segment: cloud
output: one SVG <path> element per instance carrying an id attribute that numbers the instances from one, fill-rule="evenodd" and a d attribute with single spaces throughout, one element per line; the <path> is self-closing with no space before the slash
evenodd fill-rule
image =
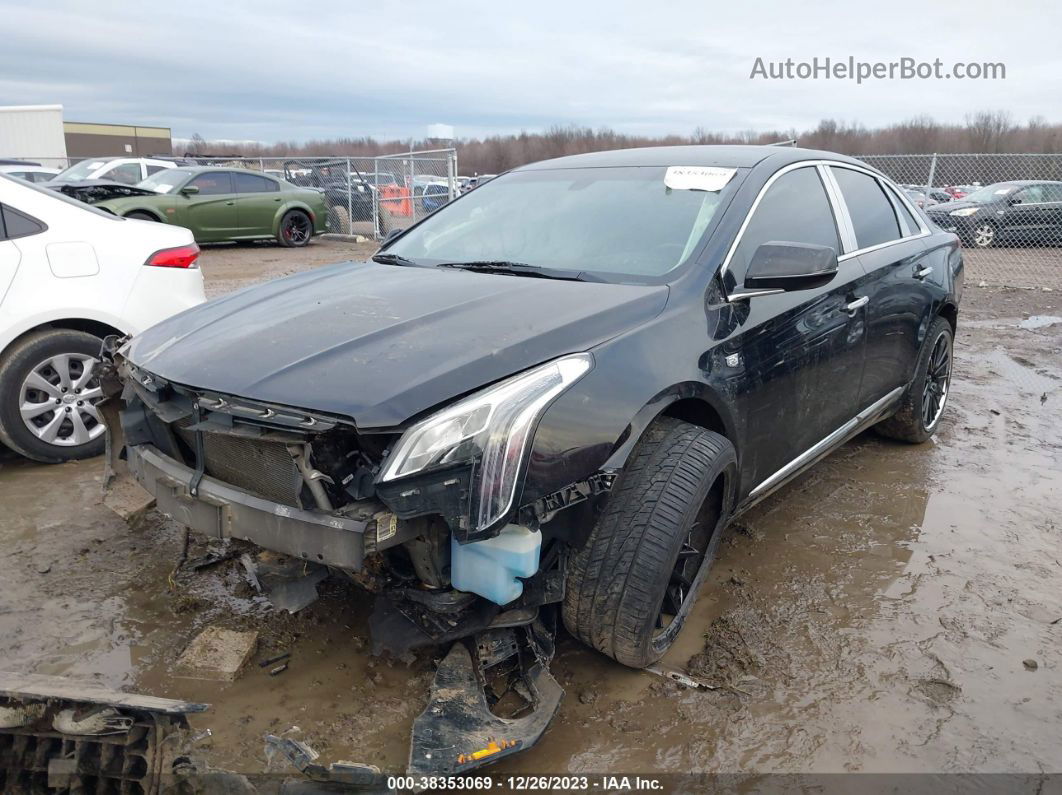
<path id="1" fill-rule="evenodd" d="M 999 3 L 967 0 L 962 7 L 963 25 L 956 24 L 955 6 L 904 0 L 871 8 L 833 0 L 811 6 L 753 0 L 727 5 L 688 0 L 660 3 L 541 1 L 527 6 L 457 0 L 447 3 L 359 4 L 320 1 L 302 6 L 263 0 L 232 0 L 224 4 L 191 0 L 177 4 L 86 3 L 67 0 L 38 5 L 0 0 L 7 31 L 0 55 L 0 104 L 64 104 L 67 120 L 167 125 L 178 136 L 276 141 L 348 136 L 423 137 L 430 122 L 453 124 L 461 137 L 534 130 L 554 124 L 577 124 L 635 133 L 687 133 L 697 126 L 719 130 L 805 128 L 826 116 L 875 126 L 925 113 L 943 121 L 957 121 L 979 109 L 1008 109 L 1016 119 L 1054 115 L 1060 65 L 1053 38 L 1062 14 L 1057 5 L 1039 5 L 1035 14 L 1000 13 Z M 864 60 L 1003 61 L 1007 66 L 1006 81 L 873 81 L 862 85 L 834 80 L 750 81 L 754 59 L 848 58 Z"/>

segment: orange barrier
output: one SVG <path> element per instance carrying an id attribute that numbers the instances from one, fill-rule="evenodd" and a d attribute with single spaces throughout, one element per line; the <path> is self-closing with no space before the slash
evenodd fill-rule
<path id="1" fill-rule="evenodd" d="M 413 212 L 411 193 L 409 188 L 392 185 L 388 185 L 380 187 L 380 208 L 389 211 L 392 215 L 408 217 L 412 216 Z"/>

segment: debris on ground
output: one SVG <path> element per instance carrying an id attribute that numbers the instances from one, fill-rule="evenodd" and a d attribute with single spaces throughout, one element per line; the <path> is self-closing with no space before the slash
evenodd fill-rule
<path id="1" fill-rule="evenodd" d="M 310 780 L 323 783 L 342 785 L 346 788 L 361 789 L 377 789 L 386 790 L 386 781 L 379 768 L 373 765 L 344 761 L 333 762 L 327 768 L 315 763 L 320 754 L 308 744 L 295 739 L 267 734 L 265 738 L 265 755 L 270 765 L 278 754 Z M 322 791 L 337 791 L 330 788 Z"/>
<path id="2" fill-rule="evenodd" d="M 259 667 L 264 668 L 274 665 L 290 657 L 290 652 L 284 652 L 266 658 L 258 663 Z"/>
<path id="3" fill-rule="evenodd" d="M 254 653 L 257 645 L 258 633 L 254 631 L 240 632 L 222 628 L 217 626 L 210 626 L 205 629 L 191 642 L 178 659 L 176 675 L 186 678 L 205 679 L 223 681 L 233 681 L 239 672 Z"/>
<path id="4" fill-rule="evenodd" d="M 1030 671 L 1034 671 L 1038 669 L 1038 664 L 1036 660 L 1030 658 L 1023 660 L 1023 664 L 1026 669 Z"/>
<path id="5" fill-rule="evenodd" d="M 239 559 L 254 590 L 266 596 L 276 609 L 294 614 L 316 601 L 319 595 L 316 587 L 329 575 L 327 567 L 306 561 L 288 557 L 266 550 L 262 550 L 253 556 L 248 553 L 241 554 Z"/>
<path id="6" fill-rule="evenodd" d="M 155 498 L 132 478 L 115 478 L 105 491 L 103 504 L 128 524 L 135 525 L 155 503 Z"/>
<path id="7" fill-rule="evenodd" d="M 659 664 L 654 664 L 645 669 L 647 672 L 655 674 L 678 684 L 686 688 L 704 690 L 715 690 L 717 687 L 701 680 L 696 679 L 685 673 Z"/>

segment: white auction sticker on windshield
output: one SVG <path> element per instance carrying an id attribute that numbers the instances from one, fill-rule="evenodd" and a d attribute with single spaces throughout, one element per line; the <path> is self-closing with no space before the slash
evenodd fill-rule
<path id="1" fill-rule="evenodd" d="M 667 168 L 664 181 L 667 188 L 679 190 L 719 191 L 729 182 L 736 173 L 736 169 L 732 168 L 677 166 L 672 166 Z"/>

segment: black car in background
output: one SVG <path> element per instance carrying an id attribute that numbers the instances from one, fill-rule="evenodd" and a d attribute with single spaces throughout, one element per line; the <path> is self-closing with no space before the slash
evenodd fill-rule
<path id="1" fill-rule="evenodd" d="M 523 691 L 546 717 L 491 759 L 535 742 L 560 700 L 559 688 L 540 664 L 552 654 L 552 615 L 587 644 L 627 666 L 646 667 L 665 654 L 683 626 L 728 522 L 867 427 L 904 442 L 924 442 L 938 429 L 948 396 L 963 266 L 957 236 L 933 228 L 896 185 L 855 159 L 793 147 L 652 147 L 581 155 L 524 166 L 481 185 L 391 239 L 369 264 L 344 263 L 256 286 L 190 310 L 137 336 L 115 352 L 107 390 L 125 396 L 120 423 L 107 411 L 113 451 L 124 447 L 130 471 L 168 513 L 204 533 L 243 538 L 272 550 L 341 570 L 377 589 L 377 629 L 395 617 L 427 644 L 474 638 L 468 647 L 456 642 L 439 671 L 448 678 L 504 635 L 504 659 L 524 642 L 532 646 Z M 411 753 L 411 769 L 455 770 Z"/>
<path id="2" fill-rule="evenodd" d="M 926 208 L 927 215 L 942 229 L 957 233 L 966 245 L 982 248 L 1005 244 L 1022 245 L 1054 245 L 1062 242 L 1062 182 L 1016 180 L 993 184 L 979 189 L 961 199 Z"/>

